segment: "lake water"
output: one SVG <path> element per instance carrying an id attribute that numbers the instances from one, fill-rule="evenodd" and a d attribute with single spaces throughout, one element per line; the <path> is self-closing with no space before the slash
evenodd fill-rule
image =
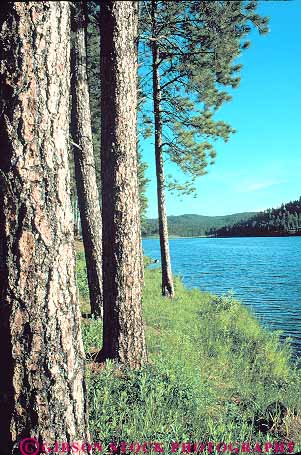
<path id="1" fill-rule="evenodd" d="M 187 287 L 196 287 L 220 295 L 232 289 L 237 298 L 245 304 L 250 306 L 263 325 L 272 329 L 283 331 L 283 337 L 291 337 L 294 352 L 300 355 L 301 349 L 301 237 L 255 237 L 253 238 L 196 238 L 170 239 L 170 248 L 173 273 L 182 277 L 183 281 Z M 159 239 L 143 239 L 144 254 L 154 259 L 160 259 Z"/>

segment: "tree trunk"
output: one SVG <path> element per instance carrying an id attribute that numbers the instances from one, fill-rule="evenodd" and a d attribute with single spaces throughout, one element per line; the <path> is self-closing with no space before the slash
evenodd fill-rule
<path id="1" fill-rule="evenodd" d="M 1 431 L 0 454 L 20 454 L 18 446 L 20 439 L 35 436 L 39 442 L 85 440 L 88 436 L 84 373 L 84 352 L 81 339 L 80 318 L 75 279 L 75 261 L 68 161 L 70 67 L 69 62 L 70 52 L 69 39 L 70 33 L 69 2 L 10 2 L 5 8 L 1 6 L 0 29 L 1 60 L 0 65 L 0 86 L 2 98 L 0 125 L 0 346 L 0 425 Z"/>
<path id="2" fill-rule="evenodd" d="M 71 81 L 72 103 L 72 134 L 74 143 L 73 147 L 75 176 L 82 231 L 86 262 L 91 309 L 91 313 L 97 318 L 102 317 L 102 228 L 99 195 L 97 185 L 92 135 L 88 85 L 86 66 L 86 16 L 83 1 L 75 5 L 76 11 L 73 15 L 72 26 L 74 33 L 74 38 L 72 52 L 72 77 Z"/>
<path id="3" fill-rule="evenodd" d="M 152 0 L 152 8 L 151 12 L 152 18 L 152 36 L 153 40 L 152 45 L 152 62 L 153 84 L 154 124 L 155 122 L 155 156 L 156 166 L 157 188 L 158 212 L 161 258 L 162 276 L 162 293 L 164 296 L 173 297 L 174 293 L 173 277 L 172 276 L 168 237 L 168 229 L 165 196 L 165 184 L 163 163 L 162 142 L 162 124 L 161 101 L 161 94 L 159 68 L 159 56 L 158 43 L 156 33 L 156 10 L 157 4 L 156 0 Z"/>
<path id="4" fill-rule="evenodd" d="M 137 168 L 136 125 L 137 97 L 137 51 L 136 47 L 137 31 L 137 1 L 118 1 L 106 0 L 101 3 L 101 48 L 102 52 L 101 65 L 101 134 L 102 182 L 103 238 L 103 280 L 104 326 L 103 352 L 104 358 L 110 358 L 133 367 L 140 367 L 146 360 L 145 338 L 141 304 L 141 290 L 142 286 L 141 271 L 140 217 Z"/>

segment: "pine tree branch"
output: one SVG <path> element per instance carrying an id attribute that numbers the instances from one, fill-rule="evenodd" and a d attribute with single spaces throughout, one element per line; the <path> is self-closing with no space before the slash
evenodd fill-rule
<path id="1" fill-rule="evenodd" d="M 169 85 L 180 80 L 180 79 L 184 77 L 188 77 L 188 74 L 179 74 L 179 75 L 172 79 L 161 85 L 161 90 L 162 90 L 168 86 Z"/>

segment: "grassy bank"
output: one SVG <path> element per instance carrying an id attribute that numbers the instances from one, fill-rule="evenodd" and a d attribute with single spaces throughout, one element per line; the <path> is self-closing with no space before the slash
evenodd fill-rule
<path id="1" fill-rule="evenodd" d="M 106 366 L 97 366 L 91 361 L 88 370 L 91 439 L 104 441 L 105 445 L 111 441 L 161 441 L 166 449 L 172 441 L 213 441 L 218 442 L 288 440 L 300 441 L 301 427 L 300 411 L 301 407 L 301 375 L 290 362 L 289 347 L 281 345 L 276 334 L 265 331 L 250 313 L 230 295 L 218 298 L 198 290 L 187 290 L 180 281 L 176 279 L 176 297 L 173 301 L 160 297 L 160 270 L 146 270 L 143 304 L 149 359 L 149 364 L 139 371 L 126 371 L 109 362 Z M 82 324 L 86 350 L 91 353 L 101 347 L 101 322 L 85 319 Z M 82 253 L 78 253 L 78 283 L 83 306 L 86 312 L 88 295 Z"/>

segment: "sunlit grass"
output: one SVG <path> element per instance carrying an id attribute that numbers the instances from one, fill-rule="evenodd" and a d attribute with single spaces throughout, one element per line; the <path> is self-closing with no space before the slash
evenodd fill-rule
<path id="1" fill-rule="evenodd" d="M 300 388 L 301 384 L 300 375 L 290 360 L 290 347 L 279 343 L 278 334 L 264 330 L 250 312 L 230 295 L 216 297 L 198 290 L 187 290 L 180 280 L 176 279 L 176 298 L 171 300 L 160 296 L 160 270 L 146 270 L 143 303 L 149 362 L 145 367 L 137 371 L 129 371 L 109 362 L 106 366 L 88 369 L 90 420 L 91 438 L 104 441 L 104 446 L 111 441 L 161 441 L 168 454 L 171 441 L 219 441 L 231 442 L 280 440 L 291 439 L 299 440 L 301 427 L 299 415 L 301 407 Z M 99 321 L 85 320 L 83 324 L 84 343 L 87 351 L 94 351 L 101 348 L 102 325 Z M 79 292 L 86 311 L 88 296 L 85 281 L 83 257 L 78 255 Z M 266 418 L 268 405 L 276 407 L 272 416 L 273 422 L 267 435 L 261 434 L 258 422 Z M 285 407 L 287 415 L 283 420 L 277 415 L 279 402 Z"/>

